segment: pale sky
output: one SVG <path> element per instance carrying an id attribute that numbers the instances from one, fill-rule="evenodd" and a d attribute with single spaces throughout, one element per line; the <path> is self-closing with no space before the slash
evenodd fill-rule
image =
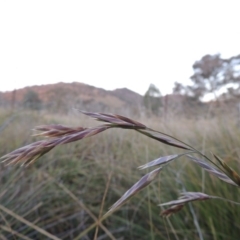
<path id="1" fill-rule="evenodd" d="M 181 0 L 169 1 L 146 1 L 136 0 L 106 1 L 102 0 L 92 1 L 62 1 L 58 0 L 36 1 L 22 1 L 0 0 L 0 91 L 12 90 L 31 85 L 37 85 L 60 82 L 71 82 L 76 81 L 107 89 L 113 89 L 126 87 L 141 94 L 145 93 L 150 83 L 155 84 L 163 94 L 171 93 L 174 81 L 187 82 L 192 73 L 192 64 L 206 54 L 221 53 L 225 58 L 240 54 L 240 1 L 215 1 L 211 0 L 187 1 Z"/>

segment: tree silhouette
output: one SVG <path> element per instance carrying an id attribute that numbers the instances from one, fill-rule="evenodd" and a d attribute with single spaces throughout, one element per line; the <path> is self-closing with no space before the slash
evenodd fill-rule
<path id="1" fill-rule="evenodd" d="M 161 106 L 161 94 L 159 90 L 154 84 L 150 84 L 150 85 L 144 96 L 144 103 L 145 107 L 151 111 L 153 113 L 157 115 L 159 114 L 159 109 Z"/>
<path id="2" fill-rule="evenodd" d="M 23 104 L 24 102 L 24 106 L 32 110 L 39 110 L 41 107 L 41 103 L 42 103 L 38 95 L 35 91 L 31 90 L 27 91 L 24 97 Z"/>
<path id="3" fill-rule="evenodd" d="M 173 90 L 175 92 L 181 93 L 183 92 L 187 95 L 191 96 L 198 100 L 202 99 L 205 95 L 209 93 L 214 93 L 217 97 L 217 92 L 221 89 L 225 89 L 231 95 L 235 94 L 236 95 L 240 95 L 240 55 L 235 56 L 227 59 L 221 58 L 220 54 L 213 55 L 207 55 L 203 56 L 200 60 L 195 62 L 192 67 L 193 67 L 194 73 L 190 78 L 193 84 L 189 86 L 184 86 L 179 83 L 175 83 Z"/>

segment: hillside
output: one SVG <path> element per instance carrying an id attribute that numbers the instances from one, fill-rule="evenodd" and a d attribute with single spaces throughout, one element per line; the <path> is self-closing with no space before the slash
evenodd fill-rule
<path id="1" fill-rule="evenodd" d="M 99 88 L 85 84 L 77 82 L 69 83 L 64 83 L 60 82 L 60 83 L 44 85 L 27 87 L 24 88 L 6 92 L 0 92 L 0 100 L 1 104 L 8 105 L 13 105 L 18 106 L 22 104 L 26 99 L 26 94 L 31 91 L 34 91 L 38 96 L 44 106 L 50 107 L 54 107 L 58 109 L 65 109 L 71 107 L 82 107 L 86 108 L 90 110 L 102 110 L 119 109 L 127 107 L 132 108 L 139 108 L 142 104 L 142 96 L 137 93 L 130 90 L 126 88 L 110 91 Z"/>
<path id="2" fill-rule="evenodd" d="M 27 97 L 29 93 L 35 93 L 41 103 L 41 109 L 46 109 L 56 113 L 66 113 L 70 111 L 75 107 L 89 111 L 93 111 L 110 112 L 128 115 L 139 114 L 137 113 L 144 114 L 144 112 L 149 115 L 149 111 L 143 110 L 143 96 L 126 88 L 116 89 L 111 91 L 81 83 L 80 82 L 66 83 L 60 82 L 60 83 L 26 87 L 12 91 L 0 92 L 0 106 L 4 106 L 13 108 L 23 107 L 27 100 L 29 101 Z M 186 96 L 175 94 L 169 94 L 162 97 L 162 104 L 159 110 L 159 116 L 182 116 L 193 117 L 209 115 L 210 114 L 209 109 L 211 110 L 211 114 L 215 115 L 218 112 L 229 114 L 236 111 L 238 108 L 238 100 L 232 101 L 211 102 L 205 103 L 201 102 L 197 102 Z"/>

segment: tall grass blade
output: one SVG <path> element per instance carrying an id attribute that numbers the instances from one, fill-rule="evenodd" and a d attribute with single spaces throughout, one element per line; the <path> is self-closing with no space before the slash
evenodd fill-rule
<path id="1" fill-rule="evenodd" d="M 60 240 L 59 238 L 53 235 L 42 228 L 41 228 L 25 219 L 22 217 L 13 212 L 9 209 L 5 207 L 2 205 L 0 205 L 0 209 L 4 212 L 10 215 L 21 222 L 25 224 L 31 228 L 35 229 L 37 231 L 48 238 L 48 239 L 59 240 Z"/>

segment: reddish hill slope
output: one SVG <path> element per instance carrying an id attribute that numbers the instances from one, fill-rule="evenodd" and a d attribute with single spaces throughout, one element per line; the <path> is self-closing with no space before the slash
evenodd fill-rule
<path id="1" fill-rule="evenodd" d="M 58 107 L 61 105 L 73 106 L 78 105 L 86 105 L 91 106 L 94 108 L 109 108 L 124 108 L 125 106 L 132 107 L 139 107 L 142 103 L 142 96 L 126 88 L 121 89 L 117 89 L 113 91 L 109 91 L 78 82 L 68 83 L 64 83 L 60 82 L 60 83 L 44 85 L 27 87 L 24 88 L 6 92 L 0 92 L 1 96 L 0 101 L 9 104 L 14 101 L 16 105 L 17 104 L 21 104 L 23 102 L 26 95 L 29 91 L 34 91 L 38 96 L 42 103 L 46 105 L 57 105 Z"/>

